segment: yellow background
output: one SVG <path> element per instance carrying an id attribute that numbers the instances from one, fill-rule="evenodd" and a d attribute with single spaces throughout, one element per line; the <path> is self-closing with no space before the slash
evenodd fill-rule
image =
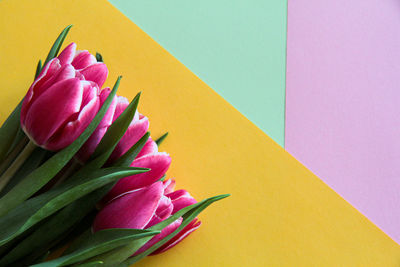
<path id="1" fill-rule="evenodd" d="M 204 225 L 189 238 L 167 253 L 144 260 L 139 266 L 394 266 L 400 265 L 400 247 L 244 117 L 105 0 L 59 0 L 21 1 L 2 0 L 0 4 L 0 113 L 2 121 L 22 97 L 32 81 L 37 60 L 46 56 L 50 46 L 62 28 L 69 24 L 74 24 L 66 43 L 73 41 L 78 42 L 78 48 L 101 53 L 110 70 L 110 75 L 107 84 L 112 85 L 119 74 L 124 76 L 119 94 L 132 98 L 139 90 L 143 91 L 139 110 L 150 118 L 152 137 L 157 137 L 165 131 L 171 132 L 162 147 L 172 155 L 173 161 L 169 176 L 176 177 L 179 186 L 190 190 L 197 199 L 223 193 L 232 193 L 231 197 L 212 206 L 200 215 Z"/>

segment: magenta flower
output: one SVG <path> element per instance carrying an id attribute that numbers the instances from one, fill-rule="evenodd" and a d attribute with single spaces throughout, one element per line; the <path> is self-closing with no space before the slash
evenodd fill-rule
<path id="1" fill-rule="evenodd" d="M 133 167 L 149 168 L 150 171 L 143 173 L 130 176 L 120 179 L 116 184 L 105 197 L 102 203 L 106 203 L 116 197 L 126 192 L 148 186 L 162 178 L 167 171 L 171 163 L 171 158 L 168 153 L 164 152 L 159 152 L 157 144 L 150 138 L 149 139 L 137 157 L 130 166 Z"/>
<path id="2" fill-rule="evenodd" d="M 115 111 L 117 101 L 115 97 L 109 107 L 106 113 L 100 122 L 98 126 L 89 138 L 77 153 L 74 158 L 83 164 L 87 160 L 88 160 L 90 156 L 95 150 L 100 141 L 111 124 Z M 105 88 L 100 95 L 100 105 L 102 105 L 107 98 L 111 91 L 110 88 Z"/>
<path id="3" fill-rule="evenodd" d="M 100 107 L 100 89 L 107 77 L 108 73 L 106 65 L 102 63 L 97 63 L 93 55 L 86 51 L 76 52 L 76 44 L 72 43 L 62 51 L 58 58 L 55 58 L 46 64 L 40 74 L 30 87 L 24 99 L 21 110 L 21 124 L 22 128 L 26 134 L 35 144 L 49 150 L 56 151 L 61 149 L 72 143 L 86 128 L 97 113 Z"/>
<path id="4" fill-rule="evenodd" d="M 134 117 L 132 121 L 124 135 L 119 142 L 111 155 L 109 161 L 111 162 L 115 160 L 124 154 L 148 131 L 149 125 L 149 121 L 147 117 L 143 115 L 138 112 L 136 112 Z M 116 118 L 126 109 L 129 104 L 128 100 L 123 97 L 119 97 L 115 113 Z"/>
<path id="5" fill-rule="evenodd" d="M 83 163 L 89 159 L 90 155 L 92 155 L 98 145 L 108 129 L 115 120 L 119 117 L 129 104 L 129 101 L 124 97 L 120 96 L 116 96 L 106 114 L 103 118 L 99 125 L 91 136 L 76 155 L 76 159 Z M 137 112 L 136 112 L 133 119 L 124 135 L 119 142 L 110 157 L 109 162 L 111 162 L 118 158 L 128 151 L 130 147 L 134 145 L 147 131 L 149 126 L 148 118 Z M 101 104 L 105 101 L 111 89 L 107 88 L 103 90 L 107 91 L 101 99 Z"/>
<path id="6" fill-rule="evenodd" d="M 78 72 L 77 76 L 83 75 L 83 79 L 97 83 L 98 87 L 101 88 L 106 80 L 108 75 L 108 70 L 105 64 L 101 62 L 97 62 L 96 58 L 86 50 L 76 50 L 76 43 L 72 43 L 63 50 L 57 58 L 59 59 L 61 65 L 72 65 L 77 72 Z"/>
<path id="7" fill-rule="evenodd" d="M 147 187 L 127 192 L 114 199 L 103 208 L 97 215 L 93 224 L 93 231 L 97 231 L 112 228 L 121 228 L 144 229 L 148 228 L 168 218 L 184 207 L 197 203 L 195 199 L 185 190 L 181 190 L 173 191 L 174 184 L 174 180 L 168 180 L 164 182 L 157 182 Z M 180 231 L 176 236 L 154 252 L 152 254 L 164 252 L 178 243 L 200 226 L 201 222 L 196 218 Z M 176 230 L 182 224 L 182 217 L 175 221 L 163 229 L 160 234 L 156 235 L 134 254 L 138 254 L 146 250 Z"/>

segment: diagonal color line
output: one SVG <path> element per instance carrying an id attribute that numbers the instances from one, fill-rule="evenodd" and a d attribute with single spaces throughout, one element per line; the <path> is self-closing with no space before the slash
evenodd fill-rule
<path id="1" fill-rule="evenodd" d="M 285 91 L 286 1 L 278 0 L 267 1 L 261 0 L 241 0 L 237 1 L 223 0 L 216 1 L 212 0 L 195 1 L 179 0 L 166 1 L 116 0 L 109 0 L 116 7 L 211 87 L 279 144 L 284 147 Z"/>
<path id="2" fill-rule="evenodd" d="M 32 80 L 31 74 L 39 54 L 45 54 L 49 43 L 63 26 L 72 23 L 75 27 L 68 39 L 78 42 L 79 47 L 101 52 L 110 69 L 110 82 L 119 74 L 124 75 L 119 94 L 132 98 L 139 89 L 143 91 L 139 110 L 150 118 L 152 135 L 159 136 L 167 130 L 170 134 L 161 147 L 172 155 L 173 161 L 168 176 L 177 178 L 179 187 L 188 189 L 198 199 L 226 192 L 232 193 L 232 197 L 212 207 L 200 216 L 204 225 L 181 244 L 164 254 L 146 259 L 139 266 L 254 266 L 397 266 L 400 258 L 400 247 L 392 240 L 266 135 L 134 24 L 106 1 L 78 0 L 74 1 L 28 0 L 13 1 L 4 0 L 0 2 L 0 36 L 4 37 L 1 43 L 0 86 L 9 90 L 0 90 L 1 114 L 10 109 L 26 90 Z M 15 95 L 19 96 L 14 103 L 10 100 Z M 81 10 L 90 10 L 83 17 Z M 29 46 L 25 42 L 28 38 Z"/>

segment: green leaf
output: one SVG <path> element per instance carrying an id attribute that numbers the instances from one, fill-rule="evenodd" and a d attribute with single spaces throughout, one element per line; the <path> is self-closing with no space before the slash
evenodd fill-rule
<path id="1" fill-rule="evenodd" d="M 62 254 L 62 256 L 70 254 L 79 249 L 84 242 L 93 235 L 92 227 L 90 226 L 89 228 L 80 235 L 74 239 L 72 243 L 68 247 Z"/>
<path id="2" fill-rule="evenodd" d="M 42 256 L 38 258 L 36 262 L 41 262 L 45 260 L 46 260 L 46 258 L 50 255 L 50 251 L 46 251 L 48 252 L 43 253 L 43 255 L 40 255 Z"/>
<path id="3" fill-rule="evenodd" d="M 150 238 L 157 234 L 161 231 L 154 231 L 135 229 L 108 229 L 97 232 L 93 234 L 87 235 L 87 237 L 80 245 L 76 250 L 69 254 L 58 258 L 54 260 L 35 265 L 33 266 L 40 267 L 53 267 L 64 266 L 80 262 L 95 256 L 106 252 L 127 244 L 135 240 L 142 239 L 148 237 Z"/>
<path id="4" fill-rule="evenodd" d="M 18 170 L 7 185 L 6 186 L 0 193 L 0 197 L 1 197 L 11 190 L 14 186 L 23 180 L 26 176 L 37 168 L 42 162 L 45 158 L 46 156 L 49 152 L 39 147 L 37 147 L 29 157 Z"/>
<path id="5" fill-rule="evenodd" d="M 51 254 L 51 253 L 52 252 L 48 251 L 46 252 L 34 259 L 31 258 L 31 255 L 28 257 L 12 263 L 12 265 L 6 265 L 9 266 L 19 266 L 23 267 L 26 266 L 30 266 L 37 263 L 40 263 L 46 260 Z M 5 265 L 0 265 L 3 266 L 7 266 Z"/>
<path id="6" fill-rule="evenodd" d="M 45 260 L 39 260 L 44 253 L 50 250 L 50 254 L 65 250 L 66 245 L 68 245 L 78 237 L 82 235 L 86 230 L 90 229 L 93 221 L 98 211 L 94 208 L 84 217 L 73 225 L 68 229 L 54 238 L 54 240 L 40 247 L 34 246 L 36 247 L 33 253 L 28 256 L 23 257 L 24 261 L 26 265 L 40 263 Z M 79 199 L 54 215 L 50 217 L 51 220 L 69 206 L 86 197 Z M 43 222 L 38 226 L 41 227 Z M 96 191 L 91 193 L 90 195 L 96 192 Z M 44 222 L 48 221 L 47 218 Z M 33 228 L 37 228 L 37 226 Z"/>
<path id="7" fill-rule="evenodd" d="M 77 200 L 65 207 L 42 224 L 30 235 L 20 242 L 9 252 L 0 261 L 0 266 L 6 265 L 14 262 L 34 252 L 36 256 L 47 252 L 53 243 L 72 229 L 76 225 L 89 213 L 94 210 L 96 204 L 106 192 L 99 189 Z"/>
<path id="8" fill-rule="evenodd" d="M 96 52 L 96 58 L 97 62 L 104 62 L 103 59 L 102 55 L 100 53 Z"/>
<path id="9" fill-rule="evenodd" d="M 198 203 L 193 205 L 192 204 L 193 208 L 188 208 L 187 212 L 181 210 L 166 220 L 152 227 L 147 228 L 153 230 L 162 229 L 174 221 L 179 218 L 179 212 L 182 211 L 181 215 L 182 215 L 183 220 L 180 226 L 172 233 L 151 247 L 147 250 L 133 257 L 126 260 L 125 263 L 131 265 L 152 253 L 166 243 L 176 235 L 194 219 L 205 209 L 210 205 L 215 202 L 231 195 L 226 194 L 225 195 L 221 195 L 209 198 Z"/>
<path id="10" fill-rule="evenodd" d="M 103 262 L 101 261 L 92 261 L 94 262 L 82 263 L 84 264 L 79 264 L 80 267 L 93 267 L 102 266 Z"/>
<path id="11" fill-rule="evenodd" d="M 150 134 L 148 131 L 147 133 L 123 155 L 112 164 L 114 166 L 130 166 L 130 165 L 140 152 L 146 143 L 150 135 Z"/>
<path id="12" fill-rule="evenodd" d="M 113 122 L 100 142 L 92 156 L 92 157 L 96 157 L 111 150 L 110 147 L 114 148 L 118 143 L 125 133 L 134 117 L 139 101 L 141 93 L 138 93 L 129 105 L 119 117 Z"/>
<path id="13" fill-rule="evenodd" d="M 39 62 L 38 62 L 35 74 L 35 79 L 38 77 L 42 69 L 42 62 L 40 59 Z"/>
<path id="14" fill-rule="evenodd" d="M 32 236 L 23 241 L 15 250 L 13 257 L 17 258 L 27 254 L 34 248 L 37 250 L 41 247 L 46 248 L 46 244 L 59 236 L 70 228 L 80 220 L 93 209 L 96 203 L 110 190 L 112 186 L 108 185 L 82 198 L 77 200 L 52 217 L 50 221 L 47 222 L 32 234 Z M 141 150 L 148 139 L 150 133 L 146 133 L 133 147 L 123 155 L 121 160 L 113 164 L 114 167 L 120 167 L 129 166 L 133 160 Z M 89 175 L 94 170 L 102 166 L 108 156 L 107 151 L 105 155 L 101 155 L 86 165 L 69 179 L 80 179 L 76 177 Z"/>
<path id="15" fill-rule="evenodd" d="M 0 163 L 4 160 L 10 148 L 17 133 L 20 128 L 20 113 L 22 105 L 23 99 L 22 99 L 17 106 L 5 121 L 0 129 Z M 56 40 L 51 49 L 45 61 L 44 65 L 58 54 L 58 52 L 72 25 L 69 25 L 62 31 Z M 37 77 L 39 68 L 39 66 L 41 70 L 41 61 L 39 61 L 36 71 L 35 77 Z"/>
<path id="16" fill-rule="evenodd" d="M 56 251 L 63 248 L 64 252 L 61 254 L 70 254 L 65 252 L 71 248 L 70 243 L 75 248 L 74 244 L 77 238 L 81 237 L 86 231 L 90 231 L 91 234 L 92 224 L 98 212 L 94 205 L 90 211 L 82 219 L 82 220 L 74 224 L 71 228 L 66 231 L 59 237 L 57 237 L 56 241 L 52 245 L 48 246 L 51 251 Z M 65 248 L 65 244 L 69 244 L 66 250 Z M 91 193 L 92 194 L 96 193 L 99 189 Z M 79 199 L 73 203 L 73 204 L 79 201 Z M 88 197 L 86 196 L 80 199 Z"/>
<path id="17" fill-rule="evenodd" d="M 29 140 L 26 136 L 26 138 L 23 138 L 18 144 L 14 144 L 14 142 L 9 149 L 9 152 L 7 152 L 7 156 L 6 157 L 0 165 L 0 172 L 2 176 L 6 170 L 11 166 L 14 161 L 29 142 Z M 20 127 L 18 131 L 17 132 L 17 136 L 20 129 Z M 15 142 L 18 137 L 17 137 L 14 140 Z M 1 184 L 1 180 L 0 182 Z"/>
<path id="18" fill-rule="evenodd" d="M 166 132 L 166 133 L 156 140 L 155 142 L 157 145 L 158 146 L 162 145 L 161 144 L 168 135 L 168 132 Z"/>
<path id="19" fill-rule="evenodd" d="M 21 142 L 25 143 L 24 139 L 28 140 L 28 139 L 25 134 L 21 128 L 20 126 L 17 131 L 16 135 L 7 153 L 7 155 L 10 155 L 11 152 L 19 146 Z"/>
<path id="20" fill-rule="evenodd" d="M 45 61 L 43 65 L 45 65 L 52 59 L 57 56 L 60 49 L 72 25 L 69 25 L 62 31 L 56 40 L 51 48 Z"/>
<path id="21" fill-rule="evenodd" d="M 118 143 L 125 133 L 131 122 L 133 118 L 137 108 L 140 96 L 139 92 L 133 100 L 120 116 L 114 121 L 105 134 L 97 147 L 95 151 L 91 156 L 89 162 L 84 165 L 84 168 L 77 172 L 77 175 L 81 175 L 81 173 L 89 173 L 93 170 L 102 167 L 109 157 Z"/>
<path id="22" fill-rule="evenodd" d="M 68 180 L 63 184 L 47 192 L 26 201 L 3 217 L 0 218 L 0 246 L 8 242 L 34 225 L 67 205 L 77 199 L 107 184 L 115 181 L 118 179 L 147 171 L 147 169 L 120 167 L 112 167 L 104 169 L 94 170 L 90 176 L 83 176 L 78 179 L 72 179 Z"/>
<path id="23" fill-rule="evenodd" d="M 112 91 L 93 120 L 81 135 L 70 145 L 57 153 L 34 171 L 29 174 L 26 178 L 16 185 L 13 189 L 0 199 L 0 216 L 4 215 L 30 197 L 35 193 L 54 177 L 69 161 L 86 141 L 95 130 L 105 114 L 111 103 L 111 102 L 115 95 L 120 82 L 121 77 L 119 77 L 114 86 Z"/>
<path id="24" fill-rule="evenodd" d="M 20 113 L 22 105 L 22 99 L 20 102 L 3 124 L 0 129 L 0 162 L 2 162 L 6 157 L 15 137 L 17 134 L 20 127 Z"/>
<path id="25" fill-rule="evenodd" d="M 149 230 L 160 231 L 167 226 L 176 220 L 180 217 L 183 217 L 183 220 L 179 228 L 174 232 L 144 252 L 131 258 L 128 258 L 132 255 L 141 247 L 152 238 L 146 238 L 139 240 L 134 241 L 127 245 L 123 247 L 98 256 L 93 259 L 96 260 L 100 260 L 104 262 L 104 266 L 114 266 L 118 264 L 123 263 L 129 265 L 137 261 L 150 254 L 168 241 L 187 225 L 203 210 L 214 202 L 220 200 L 229 196 L 230 195 L 220 195 L 209 198 L 197 203 L 187 207 L 183 208 L 167 219 L 147 229 Z"/>
<path id="26" fill-rule="evenodd" d="M 13 253 L 13 258 L 20 258 L 34 250 L 33 258 L 37 258 L 34 255 L 41 255 L 51 248 L 52 250 L 55 249 L 52 244 L 54 240 L 58 240 L 64 244 L 72 239 L 76 235 L 63 237 L 70 232 L 71 229 L 75 228 L 74 232 L 80 228 L 83 230 L 86 224 L 86 220 L 93 221 L 87 215 L 96 211 L 95 206 L 108 191 L 113 187 L 113 182 L 73 202 L 53 216 L 36 230 L 32 235 L 23 241 L 12 251 L 8 253 L 7 257 Z M 74 247 L 75 241 L 67 250 L 67 252 Z M 31 260 L 26 256 L 28 264 Z M 83 177 L 89 173 L 82 173 Z M 81 220 L 85 220 L 83 224 Z"/>
<path id="27" fill-rule="evenodd" d="M 72 203 L 56 214 L 29 237 L 23 241 L 12 251 L 8 253 L 7 258 L 17 259 L 34 251 L 46 251 L 48 243 L 55 239 L 81 220 L 85 215 L 92 211 L 96 203 L 110 190 L 112 186 L 108 185 Z M 149 137 L 150 133 L 146 133 L 139 141 L 116 162 L 112 165 L 115 167 L 120 167 L 129 166 L 133 160 L 144 146 Z M 100 155 L 101 160 L 96 159 L 90 163 L 91 166 L 86 165 L 70 179 L 78 179 L 74 176 L 84 176 L 90 174 L 95 169 L 100 167 L 109 156 Z"/>

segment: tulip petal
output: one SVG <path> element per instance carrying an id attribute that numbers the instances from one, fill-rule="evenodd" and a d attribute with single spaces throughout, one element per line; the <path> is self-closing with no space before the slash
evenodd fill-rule
<path id="1" fill-rule="evenodd" d="M 71 64 L 75 56 L 76 51 L 76 47 L 77 47 L 76 43 L 73 42 L 67 46 L 59 55 L 57 58 L 60 60 L 60 64 L 63 65 L 67 64 Z"/>
<path id="2" fill-rule="evenodd" d="M 68 64 L 61 66 L 61 68 L 54 73 L 51 78 L 50 78 L 40 86 L 40 91 L 36 89 L 35 93 L 34 98 L 37 98 L 41 93 L 54 84 L 60 81 L 73 78 L 75 77 L 75 70 L 72 65 Z"/>
<path id="3" fill-rule="evenodd" d="M 154 215 L 150 221 L 146 226 L 146 228 L 150 227 L 161 222 L 169 217 L 172 213 L 173 209 L 173 205 L 170 198 L 163 196 L 161 199 L 156 211 Z"/>
<path id="4" fill-rule="evenodd" d="M 200 227 L 202 221 L 198 221 L 197 218 L 192 221 L 185 227 L 176 235 L 166 243 L 158 249 L 149 255 L 155 255 L 161 253 L 162 253 L 176 245 L 180 242 L 190 234 Z"/>
<path id="5" fill-rule="evenodd" d="M 134 160 L 131 166 L 134 167 L 150 168 L 151 170 L 147 172 L 123 178 L 118 181 L 108 194 L 108 199 L 111 199 L 125 192 L 146 186 L 150 185 L 158 180 L 165 174 L 169 167 L 171 162 L 171 158 L 167 153 L 163 152 L 159 152 L 151 155 L 147 155 L 141 158 Z"/>
<path id="6" fill-rule="evenodd" d="M 157 182 L 148 187 L 126 193 L 114 199 L 105 206 L 97 215 L 93 224 L 93 229 L 95 232 L 103 229 L 114 228 L 124 228 L 143 229 L 149 222 L 153 216 L 163 195 L 163 191 L 162 182 Z"/>
<path id="7" fill-rule="evenodd" d="M 52 77 L 61 67 L 59 60 L 56 58 L 54 58 L 46 64 L 38 77 L 31 86 L 33 90 L 34 95 L 39 95 L 45 90 L 41 90 L 42 85 L 50 79 L 52 78 Z"/>
<path id="8" fill-rule="evenodd" d="M 101 127 L 106 127 L 110 126 L 113 120 L 114 115 L 116 107 L 117 101 L 117 100 L 115 96 L 110 107 L 103 118 L 103 119 L 99 125 L 103 126 Z M 111 91 L 111 89 L 109 88 L 105 88 L 101 90 L 100 97 L 100 102 L 102 106 L 103 104 L 109 95 Z"/>
<path id="9" fill-rule="evenodd" d="M 185 207 L 189 206 L 198 202 L 185 190 L 178 190 L 176 191 L 175 191 L 166 195 L 167 197 L 171 198 L 173 206 L 174 206 L 173 213 L 173 214 Z"/>
<path id="10" fill-rule="evenodd" d="M 82 99 L 83 89 L 79 80 L 75 78 L 61 81 L 53 85 L 43 93 L 40 98 L 33 102 L 26 116 L 24 128 L 25 133 L 33 139 L 36 144 L 42 147 L 54 133 L 69 120 L 71 116 L 75 115 L 80 109 Z M 69 99 L 69 101 L 65 101 L 65 99 Z"/>
<path id="11" fill-rule="evenodd" d="M 122 96 L 117 96 L 117 103 L 114 115 L 113 122 L 118 118 L 127 107 L 129 104 L 129 103 L 128 99 Z M 136 117 L 136 114 L 135 115 Z"/>
<path id="12" fill-rule="evenodd" d="M 84 81 L 80 81 L 83 87 L 83 94 L 79 113 L 77 115 L 76 119 L 70 118 L 70 121 L 66 123 L 64 127 L 59 129 L 57 133 L 51 137 L 45 146 L 49 150 L 56 151 L 71 144 L 76 138 L 80 136 L 93 119 L 97 113 L 100 107 L 99 90 L 97 84 Z M 85 100 L 85 104 L 83 100 Z"/>
<path id="13" fill-rule="evenodd" d="M 142 136 L 146 133 L 149 127 L 149 122 L 147 117 L 143 116 L 140 117 L 142 118 L 135 121 L 130 125 L 125 133 L 115 148 L 113 152 L 110 157 L 110 162 L 111 162 L 117 159 L 126 153 L 133 145 L 137 143 Z"/>
<path id="14" fill-rule="evenodd" d="M 176 183 L 174 179 L 168 179 L 163 182 L 164 190 L 164 194 L 168 194 L 173 192 L 175 187 L 175 185 Z"/>
<path id="15" fill-rule="evenodd" d="M 76 69 L 83 69 L 97 62 L 96 58 L 86 50 L 77 51 L 74 58 L 71 63 L 75 68 Z"/>
<path id="16" fill-rule="evenodd" d="M 116 99 L 115 96 L 110 106 L 102 120 L 99 125 L 94 132 L 78 152 L 76 156 L 76 159 L 83 163 L 87 161 L 93 153 L 111 124 L 116 106 Z M 100 108 L 108 96 L 110 92 L 110 88 L 106 88 L 101 91 L 100 96 Z"/>
<path id="17" fill-rule="evenodd" d="M 83 69 L 79 70 L 79 71 L 83 76 L 84 74 L 85 79 L 97 83 L 100 88 L 102 87 L 108 76 L 108 70 L 105 64 L 100 62 L 99 63 L 95 63 L 88 66 Z"/>
<path id="18" fill-rule="evenodd" d="M 164 220 L 168 218 L 172 213 L 173 209 L 173 206 L 170 198 L 163 196 L 155 213 L 154 216 L 158 217 L 160 220 Z"/>
<path id="19" fill-rule="evenodd" d="M 138 158 L 142 157 L 148 154 L 153 154 L 157 152 L 158 152 L 158 147 L 156 143 L 149 137 L 148 141 L 146 143 L 140 152 L 137 157 Z"/>
<path id="20" fill-rule="evenodd" d="M 145 251 L 152 246 L 166 237 L 170 234 L 174 232 L 181 224 L 183 219 L 181 217 L 163 229 L 162 230 L 160 234 L 158 234 L 151 239 L 136 252 L 135 251 L 134 255 L 137 255 Z"/>
<path id="21" fill-rule="evenodd" d="M 41 85 L 51 78 L 54 73 L 59 69 L 61 68 L 61 66 L 58 59 L 54 58 L 46 64 L 39 75 L 30 87 L 27 93 L 24 98 L 21 110 L 21 123 L 24 124 L 26 115 L 32 103 L 34 98 L 36 99 L 40 94 L 44 92 L 44 90 L 41 90 Z"/>
<path id="22" fill-rule="evenodd" d="M 140 158 L 135 159 L 130 166 L 135 167 L 150 168 L 150 172 L 142 173 L 147 175 L 138 174 L 135 178 L 137 179 L 132 179 L 132 186 L 136 186 L 138 188 L 152 183 L 158 180 L 165 174 L 169 167 L 171 163 L 171 158 L 168 153 L 164 152 L 156 152 L 158 153 L 150 154 L 146 155 Z"/>

